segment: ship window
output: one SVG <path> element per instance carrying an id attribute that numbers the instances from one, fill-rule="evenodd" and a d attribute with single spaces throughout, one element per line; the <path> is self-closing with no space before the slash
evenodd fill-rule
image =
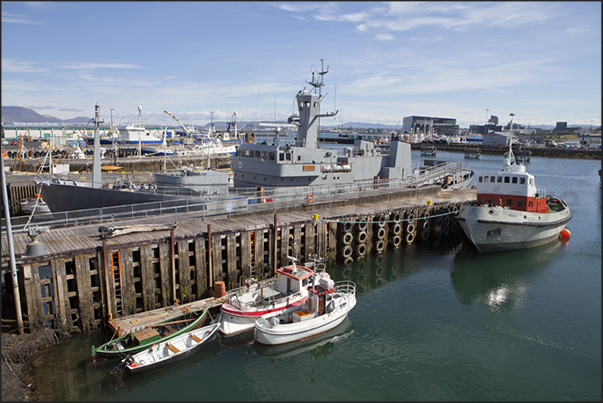
<path id="1" fill-rule="evenodd" d="M 495 183 L 496 179 L 495 180 L 495 176 L 491 176 L 491 182 L 494 183 Z"/>
<path id="2" fill-rule="evenodd" d="M 260 151 L 255 151 L 255 158 L 260 158 Z"/>
<path id="3" fill-rule="evenodd" d="M 301 156 L 298 156 L 297 159 L 299 161 L 301 161 Z"/>
<path id="4" fill-rule="evenodd" d="M 513 177 L 512 180 L 512 182 L 513 184 L 517 184 L 518 180 L 517 182 L 517 177 Z"/>
<path id="5" fill-rule="evenodd" d="M 512 206 L 512 199 L 506 199 L 506 205 L 508 206 Z"/>
<path id="6" fill-rule="evenodd" d="M 517 200 L 517 207 L 522 207 L 523 205 L 523 200 Z"/>
<path id="7" fill-rule="evenodd" d="M 526 178 L 522 177 L 521 176 L 519 184 L 520 183 L 521 184 L 525 184 L 525 179 Z"/>
<path id="8" fill-rule="evenodd" d="M 529 184 L 531 185 L 535 184 L 533 182 L 533 178 L 530 178 L 529 180 Z"/>
<path id="9" fill-rule="evenodd" d="M 263 159 L 267 159 L 268 154 L 266 153 L 268 152 L 264 151 L 261 153 L 261 158 Z"/>
<path id="10" fill-rule="evenodd" d="M 489 182 L 489 177 L 487 176 L 484 177 L 484 182 L 487 183 Z"/>
<path id="11" fill-rule="evenodd" d="M 479 176 L 478 181 L 480 183 L 484 182 L 483 181 L 483 180 L 482 176 Z"/>
<path id="12" fill-rule="evenodd" d="M 279 153 L 279 161 L 284 161 L 285 159 L 285 154 L 283 153 Z"/>
<path id="13" fill-rule="evenodd" d="M 510 177 L 506 176 L 504 178 L 504 183 L 510 183 Z"/>
<path id="14" fill-rule="evenodd" d="M 533 207 L 533 201 L 530 200 L 528 203 L 529 208 L 530 207 Z"/>
<path id="15" fill-rule="evenodd" d="M 503 177 L 502 176 L 498 176 L 497 179 L 497 181 L 498 183 L 502 183 L 502 179 Z"/>
<path id="16" fill-rule="evenodd" d="M 274 161 L 275 159 L 275 153 L 273 152 L 269 152 L 268 155 L 269 158 L 267 158 L 271 161 Z"/>
<path id="17" fill-rule="evenodd" d="M 286 153 L 286 159 L 287 161 L 291 161 L 291 153 Z"/>

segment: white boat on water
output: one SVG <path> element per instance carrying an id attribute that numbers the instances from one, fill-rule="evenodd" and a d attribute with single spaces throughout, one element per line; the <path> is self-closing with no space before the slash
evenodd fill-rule
<path id="1" fill-rule="evenodd" d="M 206 326 L 190 331 L 166 341 L 154 344 L 147 349 L 133 355 L 128 355 L 122 362 L 130 373 L 137 373 L 161 367 L 173 362 L 178 361 L 190 355 L 215 338 L 220 325 L 218 320 Z"/>
<path id="2" fill-rule="evenodd" d="M 477 174 L 477 200 L 461 207 L 457 219 L 462 229 L 480 252 L 520 249 L 534 247 L 548 243 L 559 237 L 561 232 L 572 218 L 572 214 L 567 204 L 561 197 L 547 194 L 545 189 L 538 189 L 535 184 L 534 176 L 526 172 L 525 166 L 515 161 L 510 143 L 502 171 Z"/>
<path id="3" fill-rule="evenodd" d="M 157 130 L 146 129 L 142 121 L 142 107 L 138 106 L 139 115 L 138 116 L 138 124 L 130 124 L 119 126 L 117 130 L 119 134 L 119 143 L 125 145 L 162 144 L 163 141 L 162 134 Z"/>
<path id="4" fill-rule="evenodd" d="M 255 320 L 267 314 L 281 311 L 285 309 L 297 307 L 307 301 L 309 294 L 308 288 L 322 280 L 330 280 L 329 274 L 325 271 L 314 270 L 308 267 L 296 264 L 297 259 L 290 257 L 292 264 L 278 269 L 276 283 L 272 282 L 261 285 L 254 281 L 246 281 L 247 287 L 229 296 L 221 306 L 222 320 L 220 331 L 227 336 L 253 329 Z"/>
<path id="5" fill-rule="evenodd" d="M 341 324 L 356 304 L 356 286 L 354 282 L 348 280 L 335 283 L 331 279 L 325 280 L 321 279 L 319 284 L 308 289 L 309 297 L 305 303 L 297 307 L 265 315 L 255 321 L 254 338 L 259 343 L 269 345 L 278 345 L 306 339 L 320 335 Z"/>

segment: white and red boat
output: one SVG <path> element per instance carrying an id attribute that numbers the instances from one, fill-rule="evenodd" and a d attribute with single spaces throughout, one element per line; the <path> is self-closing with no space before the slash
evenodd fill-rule
<path id="1" fill-rule="evenodd" d="M 277 281 L 266 285 L 261 285 L 254 281 L 246 281 L 247 287 L 238 292 L 231 295 L 221 306 L 222 321 L 220 328 L 220 332 L 227 336 L 232 335 L 248 330 L 253 329 L 255 321 L 263 315 L 299 306 L 308 300 L 309 293 L 307 288 L 314 284 L 318 284 L 321 278 L 328 280 L 331 276 L 325 271 L 319 271 L 315 263 L 315 270 L 309 267 L 295 264 L 297 259 L 290 257 L 292 264 L 277 269 Z"/>
<path id="2" fill-rule="evenodd" d="M 572 214 L 567 204 L 561 197 L 547 194 L 545 189 L 538 189 L 535 184 L 534 176 L 526 172 L 525 166 L 515 161 L 510 143 L 509 150 L 505 157 L 505 163 L 501 171 L 477 175 L 477 200 L 461 207 L 457 219 L 462 229 L 480 252 L 520 249 L 543 245 L 558 238 L 561 232 L 572 218 Z"/>

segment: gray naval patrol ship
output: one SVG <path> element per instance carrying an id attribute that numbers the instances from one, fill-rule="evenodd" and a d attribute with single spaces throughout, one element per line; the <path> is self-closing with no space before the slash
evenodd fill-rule
<path id="1" fill-rule="evenodd" d="M 362 139 L 356 139 L 352 147 L 336 149 L 322 148 L 318 143 L 318 133 L 319 119 L 334 116 L 339 112 L 321 113 L 320 106 L 324 97 L 321 93 L 321 89 L 324 85 L 324 75 L 328 73 L 328 67 L 324 71 L 324 63 L 321 58 L 321 72 L 312 71 L 312 82 L 305 82 L 313 87 L 309 91 L 302 89 L 296 96 L 299 113 L 289 117 L 289 122 L 297 126 L 297 137 L 290 141 L 279 140 L 278 132 L 271 144 L 241 143 L 232 159 L 231 167 L 234 187 L 258 187 L 271 188 L 310 187 L 341 188 L 365 182 L 372 184 L 375 180 L 402 181 L 412 175 L 411 148 L 409 143 L 396 139 L 391 141 L 388 153 L 384 153 L 370 141 Z"/>

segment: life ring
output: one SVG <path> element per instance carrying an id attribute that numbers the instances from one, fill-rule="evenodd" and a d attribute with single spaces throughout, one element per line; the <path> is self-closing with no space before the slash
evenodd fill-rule
<path id="1" fill-rule="evenodd" d="M 307 201 L 308 203 L 312 203 L 314 199 L 314 198 L 313 194 L 308 194 L 307 197 Z"/>
<path id="2" fill-rule="evenodd" d="M 378 253 L 382 253 L 385 247 L 385 243 L 384 240 L 379 240 L 375 245 L 376 252 Z"/>
<path id="3" fill-rule="evenodd" d="M 377 231 L 376 234 L 377 239 L 380 240 L 384 238 L 386 234 L 385 228 L 380 227 Z"/>
<path id="4" fill-rule="evenodd" d="M 409 222 L 406 227 L 406 232 L 408 233 L 412 233 L 414 232 L 416 228 L 414 223 L 410 222 Z"/>

